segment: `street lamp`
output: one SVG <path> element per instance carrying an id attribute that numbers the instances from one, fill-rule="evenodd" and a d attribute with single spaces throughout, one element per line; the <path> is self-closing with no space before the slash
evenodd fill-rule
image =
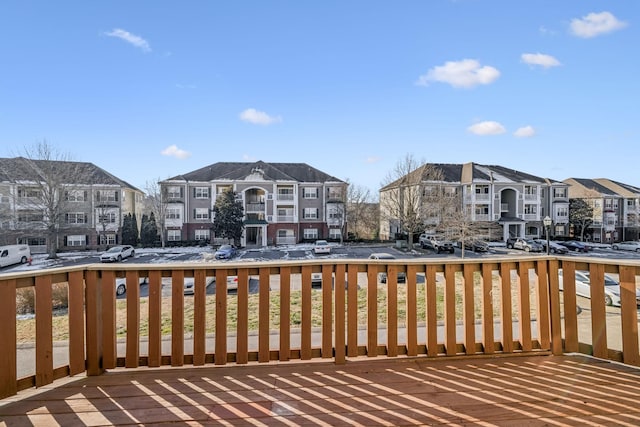
<path id="1" fill-rule="evenodd" d="M 549 233 L 549 229 L 552 223 L 552 219 L 547 215 L 543 220 L 544 228 L 545 226 L 546 236 L 546 242 L 547 240 L 546 249 L 547 255 L 549 255 L 550 250 Z"/>

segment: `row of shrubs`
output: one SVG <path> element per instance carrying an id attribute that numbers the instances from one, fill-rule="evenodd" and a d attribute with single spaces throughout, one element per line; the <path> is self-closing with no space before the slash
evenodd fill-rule
<path id="1" fill-rule="evenodd" d="M 21 288 L 17 290 L 16 302 L 17 306 L 17 314 L 21 315 L 26 314 L 31 314 L 35 313 L 35 291 L 33 287 Z M 54 310 L 66 309 L 68 306 L 68 287 L 66 283 L 57 283 L 52 285 L 52 302 Z"/>

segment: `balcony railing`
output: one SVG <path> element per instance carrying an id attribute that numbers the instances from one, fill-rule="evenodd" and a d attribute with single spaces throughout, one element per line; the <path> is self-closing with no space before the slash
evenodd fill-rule
<path id="1" fill-rule="evenodd" d="M 357 356 L 386 357 L 425 355 L 432 358 L 492 355 L 583 353 L 640 367 L 636 289 L 640 266 L 637 262 L 613 262 L 589 258 L 530 256 L 518 258 L 459 260 L 310 260 L 251 263 L 87 265 L 0 275 L 0 398 L 15 395 L 18 391 L 47 385 L 57 379 L 78 374 L 101 375 L 106 369 L 214 364 L 218 365 L 323 358 L 339 364 Z M 30 329 L 35 346 L 35 373 L 18 376 L 19 351 L 18 329 L 22 338 Z M 578 315 L 574 270 L 590 270 L 592 299 L 587 300 L 588 321 Z M 621 308 L 613 310 L 605 306 L 604 272 L 619 275 Z M 35 291 L 35 318 L 17 321 L 17 294 Z M 53 314 L 52 295 L 61 286 L 67 289 L 68 307 L 66 314 Z M 54 341 L 65 341 L 69 357 L 54 366 Z M 126 298 L 116 297 L 116 277 L 126 277 Z M 194 295 L 185 297 L 182 284 L 187 277 L 194 281 Z M 227 276 L 237 276 L 237 292 L 228 293 Z M 312 273 L 320 275 L 324 287 L 312 288 Z M 559 269 L 564 273 L 564 293 L 559 290 Z M 215 292 L 208 295 L 206 286 L 215 277 Z M 142 277 L 149 277 L 143 293 L 138 279 Z M 163 352 L 163 334 L 171 343 Z M 407 283 L 398 283 L 398 273 L 403 273 Z M 385 272 L 386 284 L 379 281 Z M 207 348 L 207 337 L 214 344 Z"/>
<path id="2" fill-rule="evenodd" d="M 248 212 L 264 212 L 265 210 L 265 203 L 261 202 L 247 202 L 245 205 L 245 211 Z"/>

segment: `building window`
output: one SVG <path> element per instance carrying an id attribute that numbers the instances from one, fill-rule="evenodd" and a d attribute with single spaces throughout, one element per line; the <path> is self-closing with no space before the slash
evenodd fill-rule
<path id="1" fill-rule="evenodd" d="M 327 213 L 329 219 L 338 220 L 342 219 L 341 210 L 335 207 L 334 208 L 330 208 Z"/>
<path id="2" fill-rule="evenodd" d="M 168 207 L 166 213 L 166 219 L 180 219 L 181 217 L 181 208 L 179 207 Z"/>
<path id="3" fill-rule="evenodd" d="M 69 213 L 65 214 L 65 222 L 68 224 L 83 224 L 87 223 L 87 217 L 85 213 Z"/>
<path id="4" fill-rule="evenodd" d="M 97 191 L 96 196 L 96 201 L 103 202 L 114 202 L 118 201 L 118 192 L 116 191 L 109 191 L 104 190 L 100 191 Z"/>
<path id="5" fill-rule="evenodd" d="M 76 190 L 72 190 L 65 192 L 65 199 L 66 201 L 75 202 L 83 202 L 87 200 L 87 193 L 86 191 Z"/>
<path id="6" fill-rule="evenodd" d="M 195 240 L 205 240 L 205 241 L 210 239 L 210 230 L 208 229 L 196 229 L 195 232 Z"/>
<path id="7" fill-rule="evenodd" d="M 304 239 L 318 239 L 318 229 L 316 228 L 309 228 L 303 230 L 303 235 Z"/>
<path id="8" fill-rule="evenodd" d="M 277 196 L 278 200 L 293 200 L 294 198 L 294 191 L 292 187 L 288 188 L 278 188 L 278 191 Z"/>
<path id="9" fill-rule="evenodd" d="M 100 244 L 103 245 L 115 245 L 116 243 L 116 235 L 112 233 L 108 233 L 110 234 L 101 234 L 100 237 Z"/>
<path id="10" fill-rule="evenodd" d="M 107 223 L 116 223 L 116 213 L 114 212 L 102 212 L 98 214 L 98 222 L 102 224 Z"/>
<path id="11" fill-rule="evenodd" d="M 23 237 L 18 239 L 18 244 L 27 244 L 30 246 L 46 246 L 46 238 L 42 237 L 35 238 L 31 237 Z"/>
<path id="12" fill-rule="evenodd" d="M 66 237 L 66 246 L 75 247 L 81 246 L 85 246 L 86 244 L 86 236 L 84 235 L 70 235 Z"/>
<path id="13" fill-rule="evenodd" d="M 28 212 L 19 212 L 18 215 L 18 222 L 42 222 L 44 221 L 44 217 L 43 213 L 39 212 L 30 212 L 26 211 Z"/>
<path id="14" fill-rule="evenodd" d="M 475 214 L 478 215 L 488 215 L 489 213 L 489 205 L 476 205 L 475 208 Z"/>
<path id="15" fill-rule="evenodd" d="M 533 215 L 537 213 L 537 205 L 533 204 L 525 204 L 524 207 L 524 213 L 529 215 Z"/>
<path id="16" fill-rule="evenodd" d="M 180 241 L 181 239 L 181 230 L 167 230 L 167 240 L 170 241 Z"/>
<path id="17" fill-rule="evenodd" d="M 566 193 L 567 189 L 565 188 L 554 188 L 553 190 L 553 194 L 554 198 L 566 198 Z"/>
<path id="18" fill-rule="evenodd" d="M 478 194 L 489 194 L 489 186 L 487 185 L 476 185 L 475 188 L 475 193 Z"/>
<path id="19" fill-rule="evenodd" d="M 558 207 L 556 210 L 556 216 L 559 218 L 567 218 L 568 216 L 568 207 Z"/>
<path id="20" fill-rule="evenodd" d="M 178 199 L 182 197 L 182 188 L 177 186 L 171 186 L 167 187 L 167 195 L 168 199 Z"/>
<path id="21" fill-rule="evenodd" d="M 339 240 L 341 237 L 341 230 L 337 228 L 330 228 L 329 231 L 329 237 L 330 239 Z"/>
<path id="22" fill-rule="evenodd" d="M 556 225 L 555 230 L 555 236 L 564 236 L 565 234 L 565 227 L 561 225 Z"/>
<path id="23" fill-rule="evenodd" d="M 304 187 L 303 198 L 306 199 L 317 199 L 318 197 L 318 188 L 310 187 L 306 187 L 305 189 Z"/>
<path id="24" fill-rule="evenodd" d="M 318 209 L 316 208 L 304 208 L 303 213 L 303 218 L 306 219 L 318 219 Z"/>
<path id="25" fill-rule="evenodd" d="M 39 189 L 33 188 L 22 188 L 18 190 L 18 197 L 21 198 L 37 198 L 41 197 L 41 192 Z"/>
<path id="26" fill-rule="evenodd" d="M 328 198 L 331 200 L 342 200 L 342 194 L 343 196 L 342 188 L 338 187 L 330 187 L 328 190 Z"/>
<path id="27" fill-rule="evenodd" d="M 194 219 L 199 220 L 205 220 L 209 219 L 209 209 L 205 208 L 198 208 L 194 209 Z"/>
<path id="28" fill-rule="evenodd" d="M 207 187 L 198 187 L 194 188 L 194 198 L 199 199 L 208 199 L 209 197 L 209 188 Z"/>

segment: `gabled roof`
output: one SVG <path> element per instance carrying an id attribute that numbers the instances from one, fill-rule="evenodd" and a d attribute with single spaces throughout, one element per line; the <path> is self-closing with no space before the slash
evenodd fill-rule
<path id="1" fill-rule="evenodd" d="M 595 180 L 597 182 L 625 198 L 633 198 L 640 197 L 640 188 L 627 184 L 622 183 L 604 178 L 600 178 Z"/>
<path id="2" fill-rule="evenodd" d="M 570 193 L 570 197 L 574 196 L 578 197 L 587 197 L 589 191 L 594 191 L 598 193 L 602 196 L 613 196 L 618 195 L 616 192 L 605 186 L 601 184 L 597 181 L 593 179 L 579 178 L 569 178 L 563 181 L 569 185 Z"/>
<path id="3" fill-rule="evenodd" d="M 56 160 L 45 160 L 29 159 L 22 157 L 16 157 L 14 158 L 0 158 L 0 181 L 14 183 L 20 181 L 37 181 L 48 175 L 52 174 L 56 176 L 61 183 L 79 185 L 115 185 L 139 191 L 141 190 L 118 178 L 101 168 L 91 163 L 85 162 L 80 162 Z"/>
<path id="4" fill-rule="evenodd" d="M 266 181 L 290 181 L 297 182 L 318 183 L 333 182 L 344 183 L 343 181 L 325 173 L 304 163 L 269 163 L 261 161 L 255 162 L 218 162 L 193 171 L 170 178 L 164 181 L 189 181 L 206 182 L 223 180 L 234 181 L 239 181 L 255 174 L 260 174 Z"/>
<path id="5" fill-rule="evenodd" d="M 380 190 L 383 191 L 389 188 L 393 188 L 402 183 L 433 182 L 445 182 L 454 184 L 478 182 L 495 183 L 519 183 L 564 184 L 560 181 L 544 178 L 496 165 L 485 165 L 473 163 L 459 164 L 448 164 L 428 163 L 423 165 L 406 175 L 387 185 Z M 436 176 L 443 179 L 432 179 Z"/>

